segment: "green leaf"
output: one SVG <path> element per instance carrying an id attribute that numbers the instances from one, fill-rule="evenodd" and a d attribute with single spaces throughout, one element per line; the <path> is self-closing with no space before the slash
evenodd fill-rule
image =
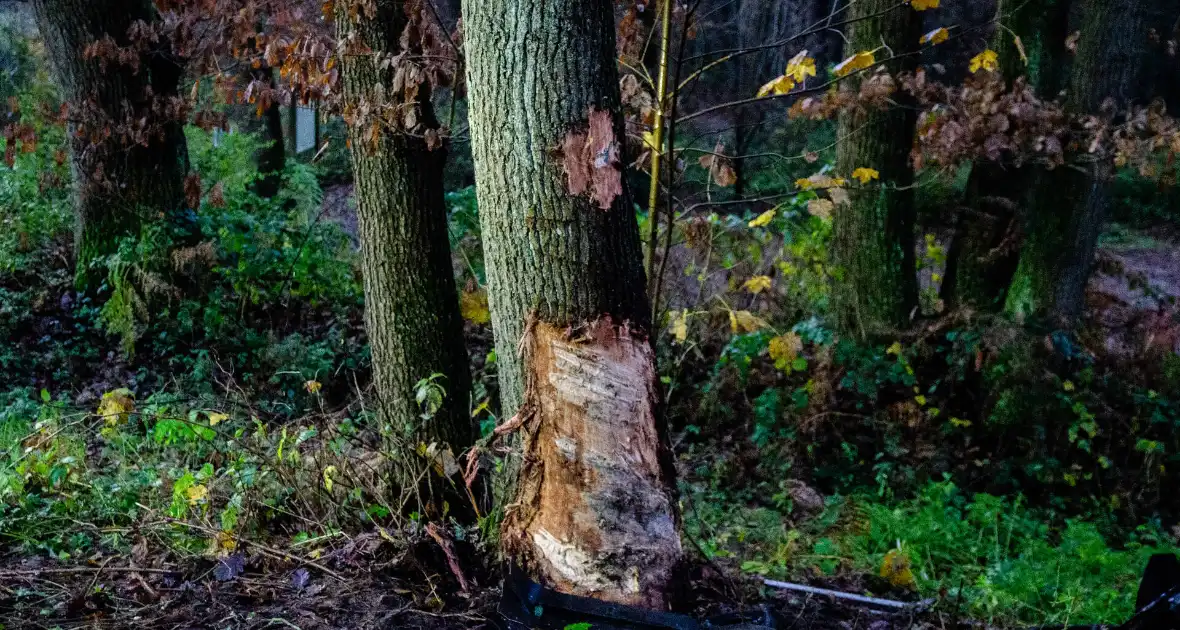
<path id="1" fill-rule="evenodd" d="M 577 623 L 571 624 L 565 626 L 564 630 L 591 630 L 592 626 L 590 623 L 584 622 Z"/>

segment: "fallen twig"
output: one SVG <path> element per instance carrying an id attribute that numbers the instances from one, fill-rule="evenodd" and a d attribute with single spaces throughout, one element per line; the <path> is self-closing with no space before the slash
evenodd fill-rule
<path id="1" fill-rule="evenodd" d="M 467 580 L 461 569 L 451 541 L 442 532 L 434 523 L 429 523 L 426 529 L 427 533 L 437 543 L 444 553 L 451 571 L 460 583 L 463 592 L 469 592 L 469 585 Z"/>
<path id="2" fill-rule="evenodd" d="M 834 597 L 866 604 L 899 609 L 917 609 L 924 608 L 930 604 L 932 600 L 924 600 L 920 602 L 903 602 L 859 595 L 793 583 L 764 579 L 763 583 L 767 586 L 780 589 Z"/>
<path id="3" fill-rule="evenodd" d="M 295 562 L 305 564 L 314 568 L 342 582 L 349 581 L 343 575 L 319 563 L 307 558 L 301 558 L 295 557 L 290 554 L 266 545 L 246 539 L 239 539 L 238 542 L 255 548 L 262 554 L 282 562 Z M 168 517 L 167 522 L 172 524 L 179 525 L 214 535 L 218 534 L 215 530 Z"/>
<path id="4" fill-rule="evenodd" d="M 183 573 L 176 569 L 159 569 L 130 567 L 101 567 L 94 567 L 51 568 L 27 570 L 0 570 L 0 577 L 38 576 L 44 574 L 66 574 L 112 572 L 149 573 L 160 574 L 168 574 Z"/>

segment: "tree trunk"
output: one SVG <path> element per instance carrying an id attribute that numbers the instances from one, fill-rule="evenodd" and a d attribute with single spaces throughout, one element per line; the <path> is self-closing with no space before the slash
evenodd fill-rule
<path id="1" fill-rule="evenodd" d="M 967 210 L 958 219 L 954 241 L 948 253 L 948 267 L 943 290 L 943 298 L 953 306 L 964 306 L 987 312 L 1002 311 L 1017 264 L 1018 250 L 1014 247 L 1000 251 L 995 249 L 1012 237 L 1013 222 L 1040 212 L 1029 194 L 1029 184 L 1038 176 L 1033 170 L 1006 163 L 981 161 L 973 165 L 966 192 Z M 1069 66 L 1066 43 L 1069 25 L 1069 2 L 1065 0 L 998 0 L 997 14 L 1003 27 L 996 29 L 991 46 L 998 54 L 1001 74 L 1011 81 L 1023 75 L 1040 98 L 1051 99 L 1062 91 Z"/>
<path id="2" fill-rule="evenodd" d="M 653 608 L 664 608 L 681 556 L 670 459 L 657 412 L 657 384 L 639 238 L 632 198 L 623 185 L 623 137 L 611 0 L 482 0 L 465 5 L 472 140 L 504 414 L 521 421 L 522 455 L 509 456 L 499 495 L 510 500 L 500 532 L 505 553 L 540 581 L 567 593 Z"/>
<path id="3" fill-rule="evenodd" d="M 1069 77 L 1069 55 L 1066 43 L 1069 33 L 1070 0 L 999 0 L 997 7 L 1003 27 L 994 34 L 992 47 L 999 55 L 1000 69 L 1006 79 L 1011 80 L 1024 75 L 1042 99 L 1053 99 L 1065 88 Z M 1015 37 L 1019 37 L 1027 59 L 1021 56 Z"/>
<path id="4" fill-rule="evenodd" d="M 116 251 L 120 238 L 139 235 L 142 225 L 155 215 L 178 213 L 184 201 L 184 179 L 189 164 L 181 120 L 160 118 L 156 113 L 176 97 L 183 68 L 172 54 L 167 40 L 146 44 L 147 50 L 136 57 L 137 68 L 117 60 L 115 53 L 87 55 L 87 47 L 108 37 L 121 49 L 134 45 L 128 32 L 139 20 L 153 26 L 159 23 L 158 14 L 149 0 L 37 0 L 34 5 L 38 26 L 46 45 L 62 97 L 70 106 L 71 165 L 74 177 L 75 241 L 78 288 L 92 290 L 107 277 L 103 260 Z"/>
<path id="5" fill-rule="evenodd" d="M 1035 184 L 1019 263 L 1006 304 L 1007 312 L 1018 318 L 1043 318 L 1058 326 L 1069 327 L 1075 323 L 1082 310 L 1085 289 L 1091 273 L 1099 234 L 1109 206 L 1114 167 L 1110 154 L 1100 151 L 1089 173 L 1080 173 L 1073 169 L 1059 169 L 1039 175 Z M 1122 116 L 1133 98 L 1147 39 L 1143 3 L 1139 0 L 1087 0 L 1082 13 L 1084 17 L 1066 103 L 1067 111 L 1073 114 L 1099 114 L 1109 99 L 1117 107 L 1107 115 Z"/>
<path id="6" fill-rule="evenodd" d="M 382 127 L 374 139 L 370 132 L 372 120 L 352 119 L 349 132 L 354 171 L 366 306 L 366 326 L 371 347 L 375 382 L 383 415 L 407 440 L 446 442 L 457 451 L 473 442 L 473 426 L 469 413 L 470 375 L 450 253 L 442 178 L 445 149 L 429 147 L 420 128 L 412 133 Z M 402 53 L 399 42 L 407 20 L 401 0 L 378 0 L 375 17 L 366 17 L 363 10 L 353 19 L 344 3 L 338 4 L 337 23 L 339 41 L 350 41 L 373 52 L 341 55 L 345 112 L 355 112 L 364 107 L 414 109 L 422 129 L 437 129 L 427 84 L 420 87 L 416 102 L 398 102 L 392 88 L 396 65 L 381 64 L 382 58 Z M 417 382 L 440 373 L 446 394 L 442 408 L 424 425 L 415 396 Z"/>
<path id="7" fill-rule="evenodd" d="M 864 167 L 879 171 L 880 181 L 850 190 L 850 204 L 837 208 L 834 223 L 833 259 L 844 275 L 832 298 L 838 328 L 843 334 L 867 340 L 907 327 L 917 302 L 914 244 L 913 171 L 910 159 L 916 123 L 915 108 L 903 104 L 885 109 L 852 109 L 841 112 L 838 125 L 837 173 L 848 178 L 855 169 Z M 920 21 L 908 7 L 898 7 L 893 0 L 867 0 L 854 3 L 843 17 L 847 20 L 858 20 L 848 26 L 846 55 L 878 49 L 884 43 L 898 55 L 914 48 L 920 37 Z M 904 57 L 889 68 L 894 73 L 913 69 L 914 57 Z M 880 17 L 860 19 L 880 12 Z"/>
<path id="8" fill-rule="evenodd" d="M 266 143 L 256 157 L 259 175 L 254 185 L 255 193 L 264 198 L 271 198 L 277 195 L 281 187 L 282 173 L 285 166 L 286 155 L 280 102 L 274 101 L 262 113 L 262 126 L 263 138 Z M 264 65 L 259 68 L 251 70 L 251 79 L 262 82 L 273 91 L 277 87 L 273 69 Z"/>

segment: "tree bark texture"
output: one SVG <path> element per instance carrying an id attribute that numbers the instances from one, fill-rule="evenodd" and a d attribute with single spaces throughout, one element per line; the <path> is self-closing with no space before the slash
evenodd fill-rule
<path id="1" fill-rule="evenodd" d="M 878 170 L 881 181 L 850 190 L 850 204 L 837 208 L 834 221 L 833 259 L 843 275 L 834 290 L 833 300 L 838 330 L 847 335 L 867 340 L 906 327 L 917 302 L 914 244 L 913 170 L 910 158 L 916 123 L 915 109 L 904 104 L 886 109 L 852 109 L 841 112 L 838 124 L 837 173 L 844 178 L 860 167 Z M 844 16 L 848 21 L 875 14 L 881 15 L 849 24 L 846 54 L 876 50 L 884 43 L 898 55 L 914 48 L 920 37 L 920 22 L 913 11 L 890 0 L 871 0 L 854 2 Z M 913 69 L 913 57 L 900 59 L 888 68 L 894 73 Z M 894 98 L 903 98 L 899 91 Z"/>
<path id="2" fill-rule="evenodd" d="M 366 306 L 366 326 L 372 352 L 374 379 L 383 415 L 405 437 L 423 441 L 438 440 L 450 444 L 457 451 L 473 442 L 474 431 L 469 412 L 470 373 L 450 252 L 442 176 L 446 150 L 429 148 L 423 138 L 384 128 L 372 143 L 368 124 L 362 128 L 349 128 L 354 173 Z M 395 67 L 380 64 L 384 54 L 399 54 L 399 39 L 407 21 L 401 0 L 379 0 L 375 17 L 359 14 L 354 21 L 342 5 L 336 16 L 340 41 L 354 41 L 373 52 L 344 55 L 341 62 L 345 107 L 382 106 L 414 107 L 427 127 L 438 127 L 430 107 L 429 90 L 423 85 L 416 102 L 388 104 Z M 439 412 L 424 426 L 415 397 L 415 383 L 440 373 L 447 395 Z"/>
<path id="3" fill-rule="evenodd" d="M 500 497 L 510 502 L 500 533 L 505 553 L 543 582 L 568 593 L 654 608 L 663 607 L 681 555 L 669 459 L 657 416 L 657 385 L 634 204 L 622 181 L 623 158 L 618 154 L 623 143 L 612 3 L 608 0 L 477 0 L 464 5 L 472 140 L 504 415 L 521 422 L 521 460 L 508 459 Z"/>
<path id="4" fill-rule="evenodd" d="M 136 45 L 129 32 L 137 23 L 158 24 L 158 15 L 150 0 L 36 0 L 34 10 L 62 96 L 70 107 L 71 166 L 74 178 L 75 242 L 78 288 L 94 289 L 107 275 L 100 261 L 116 251 L 120 237 L 139 235 L 141 227 L 151 217 L 178 212 L 184 201 L 184 178 L 189 166 L 181 119 L 167 111 L 176 99 L 183 69 L 163 38 L 136 57 L 135 66 L 102 54 L 86 55 L 87 46 L 110 37 L 120 49 Z"/>
<path id="5" fill-rule="evenodd" d="M 1069 54 L 1066 43 L 1069 35 L 1070 2 L 1066 0 L 1000 0 L 997 4 L 1001 24 L 1007 28 L 998 28 L 993 37 L 992 48 L 998 53 L 1001 73 L 1009 80 L 1025 75 L 1039 97 L 1049 99 L 1056 97 L 1066 86 L 1069 76 Z M 1019 37 L 1026 56 L 1021 56 L 1015 37 Z"/>
<path id="6" fill-rule="evenodd" d="M 1065 168 L 1039 174 L 1034 183 L 1019 264 L 1006 303 L 1007 312 L 1018 318 L 1043 318 L 1059 326 L 1071 326 L 1080 315 L 1102 225 L 1110 204 L 1111 183 L 1115 173 L 1111 155 L 1104 151 L 1097 154 L 1088 174 Z M 1147 40 L 1146 15 L 1140 0 L 1088 0 L 1082 8 L 1083 21 L 1066 102 L 1067 111 L 1075 115 L 1088 114 L 1120 117 L 1134 98 Z M 1114 110 L 1102 112 L 1107 105 L 1113 105 Z"/>

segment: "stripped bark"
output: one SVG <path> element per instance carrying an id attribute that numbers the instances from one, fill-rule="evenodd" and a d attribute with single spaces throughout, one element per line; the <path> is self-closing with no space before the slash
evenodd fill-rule
<path id="1" fill-rule="evenodd" d="M 529 383 L 523 443 L 523 463 L 515 506 L 505 521 L 503 545 L 511 556 L 545 578 L 548 585 L 559 590 L 630 605 L 663 608 L 681 553 L 673 499 L 667 485 L 655 407 L 657 380 L 651 343 L 641 334 L 634 334 L 625 326 L 617 326 L 607 317 L 575 330 L 538 322 L 527 338 Z"/>

